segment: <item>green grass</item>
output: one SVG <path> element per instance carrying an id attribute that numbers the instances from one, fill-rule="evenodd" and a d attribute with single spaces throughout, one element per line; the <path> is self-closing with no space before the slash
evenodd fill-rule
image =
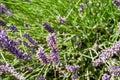
<path id="1" fill-rule="evenodd" d="M 80 69 L 75 73 L 79 75 L 79 80 L 100 80 L 103 73 L 107 72 L 107 66 L 111 65 L 112 64 L 116 65 L 120 65 L 119 58 L 110 58 L 104 65 L 99 67 L 101 68 L 96 68 L 92 66 L 92 59 L 93 59 L 97 56 L 100 51 L 100 50 L 96 51 L 92 49 L 93 45 L 96 43 L 103 49 L 110 46 L 120 38 L 120 36 L 118 32 L 118 27 L 117 25 L 120 20 L 120 12 L 117 7 L 113 4 L 112 0 L 89 0 L 88 7 L 86 6 L 85 1 L 86 0 L 32 0 L 29 2 L 24 1 L 26 0 L 0 0 L 0 3 L 5 4 L 8 9 L 12 9 L 13 11 L 13 16 L 9 18 L 8 19 L 6 15 L 0 15 L 1 18 L 7 22 L 7 26 L 3 26 L 7 28 L 9 25 L 13 24 L 17 26 L 18 30 L 15 34 L 12 33 L 8 31 L 9 36 L 15 39 L 20 36 L 21 36 L 21 38 L 25 40 L 21 35 L 25 32 L 28 32 L 32 38 L 33 38 L 39 42 L 39 44 L 44 44 L 45 46 L 45 50 L 48 54 L 49 53 L 45 39 L 48 33 L 42 26 L 43 22 L 47 22 L 53 27 L 56 32 L 57 41 L 59 52 L 60 63 L 62 64 L 62 67 L 65 72 L 63 76 L 61 78 L 57 76 L 54 80 L 70 80 L 70 76 L 71 74 L 66 71 L 65 66 L 67 64 L 75 64 L 80 66 Z M 24 61 L 18 60 L 12 55 L 10 54 L 6 51 L 2 50 L 0 56 L 0 61 L 2 62 L 6 60 L 9 64 L 10 63 L 20 72 L 26 77 L 26 80 L 33 80 L 37 77 L 42 74 L 46 75 L 46 79 L 49 80 L 53 80 L 54 73 L 53 72 L 54 65 L 52 64 L 45 65 L 43 66 L 39 66 L 40 62 L 35 57 L 35 53 L 31 53 L 33 54 L 32 60 L 28 61 Z M 57 15 L 60 15 L 68 20 L 65 24 L 59 24 L 57 20 Z M 0 74 L 0 75 L 3 79 L 4 80 L 14 80 L 16 79 L 9 74 Z M 20 68 L 22 67 L 26 67 L 27 66 L 34 66 L 35 69 L 31 72 L 27 72 Z M 82 13 L 78 13 L 79 5 L 84 2 L 84 9 Z M 28 23 L 31 27 L 30 29 L 23 27 L 24 23 Z M 21 44 L 20 48 L 25 51 L 29 52 L 29 49 L 25 48 Z M 111 76 L 117 79 L 115 80 L 120 80 L 120 77 L 113 75 Z"/>

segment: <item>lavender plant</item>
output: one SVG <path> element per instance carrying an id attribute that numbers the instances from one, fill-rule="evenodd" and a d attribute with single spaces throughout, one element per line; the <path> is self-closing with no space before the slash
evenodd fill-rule
<path id="1" fill-rule="evenodd" d="M 2 63 L 1 65 L 0 63 L 0 72 L 6 73 L 10 73 L 18 79 L 21 80 L 25 80 L 25 77 L 17 72 L 14 67 L 13 68 L 10 64 L 6 63 Z"/>

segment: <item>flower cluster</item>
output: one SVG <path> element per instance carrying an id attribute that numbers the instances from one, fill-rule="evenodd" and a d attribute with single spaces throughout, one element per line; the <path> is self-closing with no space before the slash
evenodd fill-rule
<path id="1" fill-rule="evenodd" d="M 98 58 L 93 61 L 93 66 L 98 67 L 96 66 L 100 66 L 101 63 L 103 63 L 108 59 L 109 59 L 110 56 L 116 55 L 117 56 L 119 54 L 120 50 L 120 41 L 117 41 L 114 45 L 109 48 L 107 48 L 101 51 L 99 56 L 98 57 Z"/>
<path id="2" fill-rule="evenodd" d="M 17 58 L 26 60 L 30 59 L 30 54 L 25 53 L 21 51 L 15 46 L 17 44 L 15 42 L 6 35 L 4 30 L 0 29 L 0 41 L 1 43 L 7 50 L 8 51 L 17 57 Z"/>
<path id="3" fill-rule="evenodd" d="M 36 45 L 37 45 L 37 41 L 33 40 L 29 35 L 28 33 L 24 33 L 24 35 L 23 35 L 31 44 Z"/>
<path id="4" fill-rule="evenodd" d="M 68 72 L 74 72 L 76 71 L 81 67 L 77 65 L 72 66 L 74 65 L 66 65 L 66 68 Z"/>
<path id="5" fill-rule="evenodd" d="M 105 72 L 102 76 L 102 80 L 110 80 L 111 77 L 109 77 L 111 76 L 106 73 Z"/>
<path id="6" fill-rule="evenodd" d="M 12 25 L 8 27 L 9 30 L 14 33 L 15 32 L 17 31 L 17 27 L 13 25 Z"/>
<path id="7" fill-rule="evenodd" d="M 116 75 L 120 75 L 120 66 L 109 66 L 108 69 L 109 73 L 115 74 Z"/>
<path id="8" fill-rule="evenodd" d="M 0 72 L 6 73 L 10 73 L 18 79 L 21 80 L 25 80 L 24 76 L 18 73 L 14 68 L 14 66 L 13 68 L 10 64 L 2 63 L 4 64 L 0 64 Z"/>
<path id="9" fill-rule="evenodd" d="M 40 44 L 38 51 L 37 50 L 36 56 L 41 62 L 45 64 L 49 63 L 49 61 L 45 53 L 44 54 L 44 50 L 42 46 Z"/>
<path id="10" fill-rule="evenodd" d="M 49 52 L 51 52 L 50 56 L 50 60 L 55 63 L 58 63 L 59 62 L 58 53 L 57 46 L 56 39 L 54 35 L 56 34 L 54 33 L 49 33 L 47 37 L 46 36 L 46 41 L 47 41 L 49 48 L 50 46 L 51 51 Z"/>

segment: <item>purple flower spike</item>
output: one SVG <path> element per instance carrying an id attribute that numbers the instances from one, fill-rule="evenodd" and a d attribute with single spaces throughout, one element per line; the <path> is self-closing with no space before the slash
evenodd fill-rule
<path id="1" fill-rule="evenodd" d="M 107 48 L 101 51 L 99 56 L 98 57 L 98 58 L 93 61 L 93 66 L 98 67 L 96 66 L 101 66 L 99 65 L 105 62 L 105 61 L 109 59 L 109 57 L 116 55 L 117 56 L 119 54 L 120 50 L 120 41 L 118 41 L 114 44 L 112 44 L 114 45 L 109 48 Z"/>
<path id="2" fill-rule="evenodd" d="M 47 56 L 46 54 L 45 56 L 44 49 L 41 45 L 40 45 L 38 50 L 36 56 L 43 64 L 45 64 L 49 63 Z"/>
<path id="3" fill-rule="evenodd" d="M 116 74 L 114 75 L 119 75 L 120 77 L 120 66 L 109 66 L 108 69 L 109 73 Z"/>
<path id="4" fill-rule="evenodd" d="M 10 31 L 14 33 L 15 32 L 17 31 L 17 27 L 13 25 L 8 27 Z"/>
<path id="5" fill-rule="evenodd" d="M 7 40 L 3 39 L 2 40 L 1 39 L 2 43 L 7 50 L 11 53 L 15 55 L 17 58 L 21 59 L 26 60 L 30 59 L 30 55 L 22 52 L 14 46 L 13 47 L 10 43 L 9 44 Z"/>
<path id="6" fill-rule="evenodd" d="M 71 79 L 74 80 L 78 79 L 78 75 L 75 74 L 71 76 Z"/>
<path id="7" fill-rule="evenodd" d="M 58 16 L 57 18 L 59 23 L 62 24 L 66 22 L 66 19 L 61 17 L 62 16 Z"/>
<path id="8" fill-rule="evenodd" d="M 72 66 L 74 65 L 66 65 L 66 68 L 68 72 L 74 72 L 76 71 L 81 67 L 77 65 Z"/>
<path id="9" fill-rule="evenodd" d="M 45 80 L 44 76 L 42 74 L 41 76 L 35 79 L 36 80 Z"/>
<path id="10" fill-rule="evenodd" d="M 25 80 L 25 77 L 17 72 L 14 67 L 13 68 L 10 64 L 2 63 L 4 64 L 0 64 L 0 72 L 6 73 L 10 73 L 18 79 L 21 80 Z"/>
<path id="11" fill-rule="evenodd" d="M 43 25 L 46 30 L 51 33 L 55 32 L 54 31 L 52 27 L 47 23 L 45 22 Z"/>
<path id="12" fill-rule="evenodd" d="M 7 10 L 7 8 L 2 4 L 0 4 L 0 14 L 5 14 Z"/>
<path id="13" fill-rule="evenodd" d="M 109 77 L 111 76 L 106 73 L 105 72 L 102 76 L 102 80 L 110 80 L 111 77 Z"/>
<path id="14" fill-rule="evenodd" d="M 7 23 L 4 21 L 0 19 L 0 25 L 5 26 Z"/>
<path id="15" fill-rule="evenodd" d="M 37 41 L 33 40 L 29 35 L 28 33 L 24 33 L 24 35 L 23 35 L 31 44 L 36 45 L 37 43 Z"/>
<path id="16" fill-rule="evenodd" d="M 56 34 L 52 33 L 49 33 L 47 37 L 46 36 L 46 41 L 47 41 L 49 48 L 50 46 L 51 51 L 50 58 L 51 62 L 58 63 L 59 61 L 58 52 L 57 48 L 56 39 L 54 35 Z"/>

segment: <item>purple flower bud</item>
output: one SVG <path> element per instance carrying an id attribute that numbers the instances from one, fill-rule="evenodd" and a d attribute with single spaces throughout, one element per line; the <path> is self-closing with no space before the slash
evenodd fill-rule
<path id="1" fill-rule="evenodd" d="M 17 27 L 13 25 L 8 27 L 10 31 L 14 33 L 15 32 L 17 31 Z"/>
<path id="2" fill-rule="evenodd" d="M 78 10 L 80 14 L 82 12 L 84 8 L 84 4 L 80 4 L 80 8 Z"/>
<path id="3" fill-rule="evenodd" d="M 109 66 L 108 69 L 109 73 L 115 74 L 116 75 L 120 75 L 120 66 Z"/>
<path id="4" fill-rule="evenodd" d="M 6 12 L 9 18 L 10 17 L 11 17 L 13 13 L 13 11 L 11 10 L 7 10 L 7 12 Z"/>
<path id="5" fill-rule="evenodd" d="M 102 80 L 110 80 L 111 77 L 109 77 L 111 76 L 106 73 L 105 72 L 102 76 Z"/>
<path id="6" fill-rule="evenodd" d="M 0 39 L 1 39 L 7 36 L 6 35 L 6 34 L 4 29 L 0 29 Z"/>
<path id="7" fill-rule="evenodd" d="M 81 67 L 77 65 L 72 66 L 74 65 L 66 65 L 66 68 L 68 72 L 74 72 L 76 71 Z"/>
<path id="8" fill-rule="evenodd" d="M 36 45 L 37 45 L 37 41 L 33 40 L 29 35 L 28 33 L 24 33 L 24 35 L 23 35 L 31 44 Z"/>
<path id="9" fill-rule="evenodd" d="M 10 73 L 18 79 L 21 80 L 25 80 L 24 76 L 18 73 L 14 68 L 15 67 L 13 67 L 9 64 L 7 64 L 3 63 L 5 64 L 0 64 L 0 71 L 7 73 Z"/>
<path id="10" fill-rule="evenodd" d="M 42 74 L 41 76 L 35 79 L 36 80 L 45 80 L 44 76 Z"/>
<path id="11" fill-rule="evenodd" d="M 5 14 L 7 10 L 8 9 L 4 6 L 6 5 L 0 4 L 0 14 Z"/>
<path id="12" fill-rule="evenodd" d="M 0 25 L 5 26 L 7 23 L 0 19 Z"/>
<path id="13" fill-rule="evenodd" d="M 54 31 L 52 27 L 47 23 L 45 22 L 43 25 L 46 30 L 51 33 L 55 32 Z"/>
<path id="14" fill-rule="evenodd" d="M 71 76 L 71 79 L 74 80 L 78 79 L 78 75 L 75 74 Z"/>
<path id="15" fill-rule="evenodd" d="M 114 0 L 114 4 L 118 7 L 120 6 L 120 1 L 118 0 Z"/>
<path id="16" fill-rule="evenodd" d="M 58 16 L 57 18 L 59 23 L 62 24 L 66 22 L 66 19 L 61 17 L 62 16 Z"/>
<path id="17" fill-rule="evenodd" d="M 47 56 L 46 54 L 45 56 L 44 49 L 41 45 L 40 45 L 38 50 L 36 54 L 36 57 L 44 64 L 50 63 L 49 62 Z"/>

